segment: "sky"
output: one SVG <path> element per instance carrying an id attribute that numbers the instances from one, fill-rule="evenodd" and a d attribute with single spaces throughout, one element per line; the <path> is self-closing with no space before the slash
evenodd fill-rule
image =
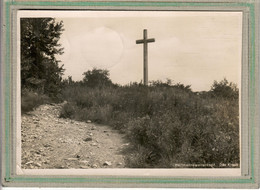
<path id="1" fill-rule="evenodd" d="M 215 80 L 220 81 L 225 77 L 230 81 L 240 85 L 241 69 L 242 43 L 242 12 L 212 12 L 206 11 L 202 12 L 182 11 L 106 11 L 51 12 L 50 11 L 43 14 L 52 15 L 58 21 L 63 21 L 65 30 L 61 37 L 60 42 L 64 50 L 64 54 L 57 57 L 65 67 L 64 78 L 71 76 L 74 81 L 82 80 L 84 72 L 95 68 L 109 70 L 112 82 L 123 85 L 132 82 L 140 82 L 143 78 L 143 44 L 136 44 L 136 40 L 143 38 L 143 29 L 147 29 L 148 33 L 148 38 L 155 38 L 155 43 L 148 43 L 148 76 L 149 80 L 163 80 L 170 79 L 177 83 L 179 82 L 186 85 L 190 85 L 193 91 L 208 91 Z"/>

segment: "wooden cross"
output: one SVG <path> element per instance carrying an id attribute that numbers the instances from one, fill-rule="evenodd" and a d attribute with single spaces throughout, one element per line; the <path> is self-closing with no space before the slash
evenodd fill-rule
<path id="1" fill-rule="evenodd" d="M 148 30 L 144 29 L 143 34 L 143 39 L 137 40 L 136 39 L 136 44 L 144 44 L 143 47 L 143 52 L 144 68 L 144 72 L 143 70 L 144 75 L 143 77 L 144 85 L 148 85 L 148 43 L 155 42 L 155 38 L 147 39 L 147 31 Z"/>

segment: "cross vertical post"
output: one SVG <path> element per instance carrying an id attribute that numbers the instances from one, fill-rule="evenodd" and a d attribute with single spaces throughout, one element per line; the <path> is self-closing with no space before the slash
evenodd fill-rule
<path id="1" fill-rule="evenodd" d="M 143 46 L 143 57 L 144 61 L 143 59 L 144 63 L 143 74 L 144 80 L 143 78 L 144 82 L 144 85 L 148 85 L 148 54 L 147 56 L 148 52 L 148 47 L 147 43 L 144 43 Z M 147 30 L 144 30 L 143 33 L 143 39 L 146 40 L 147 38 Z"/>
<path id="2" fill-rule="evenodd" d="M 148 43 L 155 42 L 155 39 L 154 38 L 148 39 L 147 36 L 147 31 L 148 30 L 144 29 L 143 34 L 143 39 L 140 40 L 136 40 L 136 44 L 143 44 L 143 61 L 144 63 L 143 68 L 144 66 L 143 71 L 143 75 L 144 75 L 143 77 L 144 85 L 148 86 Z"/>

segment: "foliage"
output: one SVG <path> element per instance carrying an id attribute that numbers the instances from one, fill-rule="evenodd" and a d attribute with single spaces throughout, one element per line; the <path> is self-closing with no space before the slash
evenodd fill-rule
<path id="1" fill-rule="evenodd" d="M 75 85 L 75 83 L 77 82 L 73 81 L 72 76 L 68 76 L 68 78 L 62 80 L 62 87 L 65 88 L 68 86 Z"/>
<path id="2" fill-rule="evenodd" d="M 83 84 L 84 84 L 89 87 L 93 88 L 96 87 L 100 87 L 105 86 L 112 85 L 112 81 L 109 78 L 109 74 L 108 70 L 105 70 L 93 68 L 91 71 L 84 72 L 83 74 L 84 76 L 83 80 Z"/>
<path id="3" fill-rule="evenodd" d="M 54 55 L 62 54 L 64 49 L 60 47 L 59 40 L 63 30 L 63 25 L 62 21 L 57 23 L 54 18 L 21 18 L 21 85 L 22 89 L 28 89 L 42 93 L 46 94 L 52 97 L 56 96 L 60 92 L 61 86 L 61 76 L 63 72 L 62 66 L 59 66 L 59 62 Z"/>
<path id="4" fill-rule="evenodd" d="M 21 108 L 22 114 L 33 110 L 33 109 L 42 104 L 45 104 L 50 102 L 51 101 L 49 97 L 43 94 L 36 93 L 31 91 L 26 91 L 28 92 L 24 92 L 21 99 Z"/>
<path id="5" fill-rule="evenodd" d="M 237 99 L 239 95 L 239 93 L 238 89 L 234 83 L 230 82 L 229 83 L 225 77 L 224 79 L 219 82 L 215 81 L 214 82 L 211 88 L 211 92 L 213 96 L 223 98 L 233 99 Z"/>
<path id="6" fill-rule="evenodd" d="M 71 118 L 84 121 L 91 120 L 99 123 L 108 124 L 126 134 L 131 140 L 133 154 L 127 157 L 127 163 L 129 167 L 177 167 L 176 164 L 186 164 L 186 167 L 193 167 L 192 164 L 198 164 L 202 167 L 208 167 L 208 165 L 215 167 L 229 166 L 231 164 L 239 164 L 239 113 L 238 96 L 233 96 L 229 99 L 225 98 L 220 98 L 215 95 L 203 97 L 194 93 L 190 90 L 190 86 L 186 86 L 181 84 L 164 83 L 160 81 L 156 81 L 149 86 L 144 86 L 140 84 L 134 83 L 127 86 L 116 87 L 110 86 L 96 86 L 96 88 L 78 85 L 73 85 L 63 90 L 63 94 L 66 100 L 74 105 L 75 113 L 69 116 Z M 215 90 L 220 85 L 215 85 Z M 223 83 L 229 86 L 230 83 Z"/>
<path id="7" fill-rule="evenodd" d="M 180 83 L 174 84 L 173 85 L 173 81 L 171 79 L 167 79 L 167 81 L 165 82 L 163 82 L 159 80 L 155 81 L 151 81 L 149 82 L 151 87 L 169 87 L 179 89 L 181 89 L 185 91 L 189 92 L 193 91 L 191 89 L 191 85 L 186 85 L 185 87 L 185 85 Z"/>
<path id="8" fill-rule="evenodd" d="M 76 112 L 76 108 L 75 104 L 71 103 L 68 103 L 64 105 L 62 110 L 60 114 L 60 117 L 67 118 L 72 118 L 73 114 L 74 116 Z"/>

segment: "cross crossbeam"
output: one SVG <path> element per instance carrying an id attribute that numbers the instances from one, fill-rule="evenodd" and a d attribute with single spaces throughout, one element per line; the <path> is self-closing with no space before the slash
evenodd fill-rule
<path id="1" fill-rule="evenodd" d="M 143 54 L 144 64 L 144 75 L 143 77 L 144 85 L 148 85 L 148 43 L 156 42 L 155 41 L 155 39 L 153 38 L 148 39 L 147 36 L 147 31 L 148 30 L 144 29 L 143 34 L 143 39 L 137 40 L 136 39 L 136 44 L 143 44 L 143 52 L 144 56 Z"/>

